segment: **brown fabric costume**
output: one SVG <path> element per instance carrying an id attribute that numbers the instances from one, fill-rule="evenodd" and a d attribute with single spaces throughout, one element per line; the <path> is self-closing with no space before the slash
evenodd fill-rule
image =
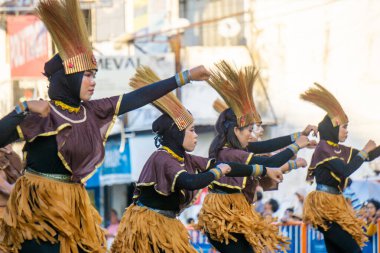
<path id="1" fill-rule="evenodd" d="M 104 148 L 105 142 L 118 114 L 121 97 L 112 97 L 82 103 L 81 109 L 78 114 L 73 114 L 52 105 L 48 117 L 42 118 L 35 114 L 30 113 L 17 128 L 21 139 L 31 142 L 39 136 L 48 136 L 55 135 L 58 146 L 58 155 L 65 167 L 72 173 L 71 180 L 60 181 L 28 172 L 17 181 L 10 196 L 4 218 L 0 223 L 0 231 L 1 245 L 12 252 L 18 253 L 24 240 L 35 240 L 48 241 L 53 244 L 59 242 L 61 246 L 60 253 L 73 253 L 78 252 L 78 247 L 89 252 L 106 252 L 105 233 L 100 226 L 101 218 L 90 202 L 87 192 L 83 184 L 96 170 L 102 163 L 105 155 Z"/>
<path id="2" fill-rule="evenodd" d="M 170 218 L 144 207 L 132 204 L 124 214 L 119 227 L 118 233 L 112 246 L 111 252 L 117 253 L 122 252 L 144 252 L 148 253 L 152 252 L 156 253 L 161 251 L 177 253 L 188 252 L 196 252 L 189 242 L 189 236 L 185 227 L 178 219 Z M 167 196 L 179 190 L 175 188 L 177 176 L 185 172 L 194 174 L 205 170 L 209 165 L 209 159 L 185 153 L 183 161 L 174 155 L 162 149 L 159 149 L 153 153 L 144 166 L 137 183 L 137 187 L 134 198 L 138 202 L 139 194 L 139 188 L 146 186 L 154 186 L 156 193 Z M 180 211 L 193 203 L 199 191 L 193 191 L 180 189 Z"/>
<path id="3" fill-rule="evenodd" d="M 267 221 L 259 214 L 255 210 L 251 203 L 254 203 L 256 186 L 259 184 L 258 179 L 251 176 L 252 177 L 237 177 L 233 178 L 225 177 L 213 182 L 211 189 L 216 186 L 239 191 L 240 193 L 223 194 L 213 193 L 209 193 L 206 197 L 199 215 L 199 219 L 197 227 L 205 232 L 209 233 L 212 239 L 224 243 L 228 244 L 230 240 L 236 241 L 237 240 L 231 233 L 243 234 L 246 239 L 252 246 L 255 252 L 261 252 L 266 248 L 273 252 L 278 249 L 285 249 L 287 246 L 287 238 L 280 235 L 278 228 Z M 223 148 L 218 155 L 218 160 L 226 162 L 236 162 L 249 164 L 253 154 L 245 151 L 229 148 Z"/>

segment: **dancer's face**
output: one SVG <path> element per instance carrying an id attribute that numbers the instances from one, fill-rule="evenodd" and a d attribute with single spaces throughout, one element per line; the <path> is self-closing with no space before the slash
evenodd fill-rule
<path id="1" fill-rule="evenodd" d="M 96 84 L 95 79 L 96 71 L 94 70 L 87 70 L 89 71 L 85 71 L 83 77 L 81 85 L 80 94 L 80 99 L 83 101 L 89 101 L 91 98 L 94 92 Z"/>
<path id="2" fill-rule="evenodd" d="M 195 129 L 194 123 L 190 124 L 185 130 L 185 135 L 183 143 L 183 148 L 188 152 L 192 152 L 195 148 L 197 143 L 197 139 L 198 135 L 196 134 Z"/>
<path id="3" fill-rule="evenodd" d="M 344 142 L 347 139 L 348 135 L 348 129 L 347 131 L 348 124 L 343 124 L 345 125 L 340 125 L 339 128 L 339 140 L 340 142 Z"/>
<path id="4" fill-rule="evenodd" d="M 242 128 L 235 127 L 234 130 L 236 136 L 239 141 L 242 148 L 246 148 L 251 139 L 252 139 L 253 125 L 249 125 L 249 126 Z"/>
<path id="5" fill-rule="evenodd" d="M 251 142 L 260 141 L 261 141 L 264 134 L 264 130 L 262 126 L 262 123 L 257 123 L 253 125 L 253 129 L 251 137 L 249 141 Z"/>

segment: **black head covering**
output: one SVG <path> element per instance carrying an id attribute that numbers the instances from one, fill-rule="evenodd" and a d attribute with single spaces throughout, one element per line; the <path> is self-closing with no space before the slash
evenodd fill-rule
<path id="1" fill-rule="evenodd" d="M 221 114 L 217 121 L 216 125 L 216 129 L 218 133 L 227 133 L 228 129 L 232 127 L 237 127 L 237 118 L 235 114 L 231 108 L 229 108 L 224 111 Z"/>
<path id="2" fill-rule="evenodd" d="M 161 145 L 169 147 L 172 150 L 178 155 L 184 157 L 185 150 L 183 147 L 183 143 L 185 135 L 185 130 L 181 131 L 178 128 L 171 117 L 167 114 L 163 114 L 155 120 L 152 124 L 152 129 L 157 135 L 155 138 L 155 144 L 157 148 Z"/>
<path id="3" fill-rule="evenodd" d="M 339 143 L 339 126 L 333 127 L 332 122 L 329 116 L 327 114 L 322 121 L 318 124 L 318 130 L 320 135 L 320 139 L 328 141 L 331 141 L 335 143 Z"/>
<path id="4" fill-rule="evenodd" d="M 45 63 L 44 70 L 44 75 L 48 77 L 49 81 L 48 95 L 51 100 L 58 100 L 63 102 L 68 105 L 75 107 L 79 107 L 81 101 L 80 96 L 80 92 L 81 84 L 84 72 L 80 72 L 68 75 L 66 75 L 63 67 L 62 60 L 57 53 L 52 59 Z"/>

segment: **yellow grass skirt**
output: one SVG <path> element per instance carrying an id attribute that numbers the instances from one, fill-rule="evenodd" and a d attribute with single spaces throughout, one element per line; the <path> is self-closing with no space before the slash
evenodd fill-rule
<path id="1" fill-rule="evenodd" d="M 337 195 L 319 191 L 313 191 L 306 197 L 304 205 L 304 215 L 303 219 L 305 223 L 311 224 L 315 227 L 322 227 L 326 232 L 329 228 L 329 222 L 336 222 L 341 228 L 347 232 L 353 237 L 360 247 L 363 247 L 366 241 L 368 240 L 363 229 L 365 222 L 355 216 L 355 212 L 347 202 L 342 194 Z"/>
<path id="2" fill-rule="evenodd" d="M 117 235 L 111 248 L 111 252 L 116 253 L 157 253 L 162 252 L 169 253 L 185 253 L 189 252 L 194 253 L 198 252 L 191 246 L 189 239 L 189 235 L 187 230 L 181 222 L 177 219 L 164 216 L 146 208 L 135 205 L 132 205 L 127 208 L 120 223 Z"/>
<path id="3" fill-rule="evenodd" d="M 36 240 L 48 242 L 54 244 L 60 242 L 60 253 L 77 253 L 79 248 L 87 252 L 95 252 L 99 253 L 106 252 L 105 233 L 100 227 L 101 221 L 101 217 L 91 203 L 84 186 L 80 184 L 60 182 L 26 172 L 24 176 L 20 177 L 16 183 L 8 201 L 3 220 L 0 221 L 0 241 L 2 246 L 7 248 L 9 252 L 17 253 L 21 248 L 21 244 L 26 240 Z"/>
<path id="4" fill-rule="evenodd" d="M 199 220 L 197 226 L 197 228 L 210 234 L 210 236 L 213 240 L 228 244 L 230 240 L 237 241 L 237 239 L 231 234 L 234 233 L 243 234 L 247 240 L 256 252 L 261 252 L 266 249 L 272 252 L 278 249 L 285 250 L 287 247 L 288 239 L 280 234 L 278 227 L 265 220 L 260 214 L 256 212 L 253 206 L 249 204 L 243 194 L 223 194 L 209 193 L 206 197 L 199 215 Z"/>

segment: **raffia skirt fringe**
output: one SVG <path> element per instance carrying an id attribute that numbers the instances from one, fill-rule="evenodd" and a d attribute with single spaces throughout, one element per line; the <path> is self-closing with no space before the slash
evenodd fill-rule
<path id="1" fill-rule="evenodd" d="M 74 183 L 61 182 L 25 172 L 24 176 L 20 177 L 16 183 L 8 201 L 4 216 L 0 223 L 0 245 L 7 248 L 8 252 L 18 253 L 21 248 L 21 244 L 26 240 L 35 240 L 49 242 L 53 244 L 60 242 L 60 253 L 77 253 L 79 247 L 86 252 L 94 252 L 101 253 L 106 252 L 106 248 L 105 234 L 100 226 L 101 222 L 101 217 L 91 203 L 87 193 L 83 185 Z"/>
<path id="2" fill-rule="evenodd" d="M 111 251 L 113 253 L 158 253 L 162 252 L 169 253 L 185 253 L 189 252 L 194 253 L 198 252 L 191 246 L 189 239 L 189 235 L 183 224 L 177 219 L 164 216 L 146 208 L 135 205 L 132 205 L 127 208 L 120 223 L 117 235 L 112 246 Z"/>
<path id="3" fill-rule="evenodd" d="M 272 224 L 255 211 L 253 206 L 249 204 L 243 194 L 221 194 L 209 193 L 206 197 L 199 215 L 199 220 L 197 226 L 197 228 L 205 232 L 209 233 L 212 239 L 224 243 L 228 244 L 230 240 L 237 241 L 237 239 L 231 234 L 234 233 L 243 234 L 247 240 L 256 252 L 261 252 L 265 249 L 273 252 L 276 250 L 284 250 L 288 248 L 288 239 L 280 234 L 278 227 Z"/>
<path id="4" fill-rule="evenodd" d="M 322 227 L 326 232 L 329 228 L 329 222 L 336 222 L 340 227 L 351 235 L 361 248 L 364 246 L 366 241 L 368 240 L 363 229 L 365 225 L 364 221 L 356 217 L 354 210 L 348 204 L 343 195 L 339 195 L 318 191 L 313 191 L 306 197 L 304 205 L 304 215 L 303 219 L 305 223 L 311 224 L 315 227 Z"/>

